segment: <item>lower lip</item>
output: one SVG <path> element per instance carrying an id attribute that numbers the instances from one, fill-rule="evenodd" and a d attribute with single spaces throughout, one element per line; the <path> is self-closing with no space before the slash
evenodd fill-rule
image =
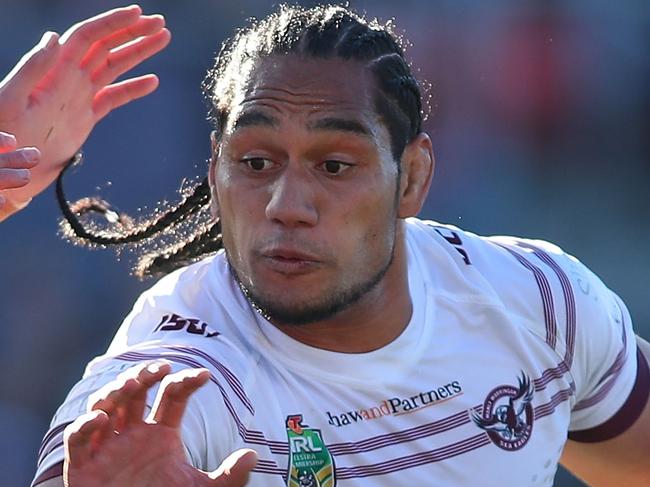
<path id="1" fill-rule="evenodd" d="M 276 272 L 287 275 L 293 275 L 304 274 L 312 271 L 318 266 L 318 262 L 309 260 L 295 259 L 272 256 L 264 256 L 263 259 L 264 264 L 273 271 Z"/>

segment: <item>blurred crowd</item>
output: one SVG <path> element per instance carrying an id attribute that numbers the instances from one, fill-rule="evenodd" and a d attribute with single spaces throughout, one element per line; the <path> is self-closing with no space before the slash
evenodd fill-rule
<path id="1" fill-rule="evenodd" d="M 650 304 L 647 281 L 650 259 L 646 242 L 650 241 L 650 6 L 646 1 L 568 0 L 510 1 L 449 0 L 351 1 L 353 7 L 384 20 L 393 19 L 412 44 L 408 50 L 421 80 L 428 86 L 430 113 L 425 127 L 432 136 L 438 169 L 423 216 L 483 234 L 509 234 L 550 240 L 578 257 L 627 302 L 640 335 L 650 338 Z M 51 189 L 34 200 L 28 208 L 0 225 L 0 468 L 3 486 L 27 485 L 33 473 L 38 445 L 54 410 L 80 375 L 87 360 L 102 352 L 138 294 L 152 282 L 140 282 L 131 276 L 129 255 L 79 249 L 61 240 L 58 234 L 56 203 Z M 85 163 L 67 177 L 68 199 L 97 194 L 130 214 L 146 213 L 159 202 L 176 200 L 183 179 L 192 180 L 206 172 L 210 131 L 200 85 L 222 40 L 249 17 L 263 16 L 273 8 L 273 2 L 257 0 L 194 0 L 190 2 L 159 2 L 141 1 L 145 12 L 164 14 L 174 37 L 170 46 L 137 71 L 158 73 L 162 83 L 157 92 L 110 115 L 100 123 L 85 146 Z M 0 79 L 47 29 L 61 32 L 74 22 L 121 3 L 111 0 L 88 2 L 80 0 L 1 0 L 0 31 Z M 560 473 L 556 486 L 580 485 Z"/>

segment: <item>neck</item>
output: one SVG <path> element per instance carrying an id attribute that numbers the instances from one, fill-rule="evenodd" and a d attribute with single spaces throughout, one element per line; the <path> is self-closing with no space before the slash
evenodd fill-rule
<path id="1" fill-rule="evenodd" d="M 386 346 L 398 337 L 408 325 L 413 309 L 408 286 L 407 262 L 405 248 L 405 241 L 401 226 L 399 226 L 394 258 L 383 279 L 370 291 L 357 302 L 329 319 L 298 326 L 273 322 L 274 326 L 290 337 L 312 347 L 343 353 L 360 353 L 369 352 Z"/>

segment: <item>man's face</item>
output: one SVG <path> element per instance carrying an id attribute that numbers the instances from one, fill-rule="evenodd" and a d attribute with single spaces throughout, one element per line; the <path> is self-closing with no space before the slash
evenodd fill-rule
<path id="1" fill-rule="evenodd" d="M 264 59 L 254 73 L 247 89 L 232 110 L 211 171 L 211 180 L 221 222 L 224 246 L 233 272 L 251 301 L 275 321 L 282 324 L 300 324 L 324 320 L 349 307 L 365 296 L 383 279 L 392 259 L 396 239 L 398 167 L 391 154 L 389 134 L 373 109 L 374 84 L 370 74 L 359 64 L 338 60 L 316 60 L 286 56 Z"/>

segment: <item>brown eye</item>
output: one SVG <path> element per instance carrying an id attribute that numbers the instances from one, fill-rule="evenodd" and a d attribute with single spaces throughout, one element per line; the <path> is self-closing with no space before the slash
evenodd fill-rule
<path id="1" fill-rule="evenodd" d="M 247 165 L 247 167 L 256 172 L 262 171 L 271 167 L 272 163 L 270 160 L 262 158 L 250 158 L 248 159 L 243 159 L 242 162 Z"/>
<path id="2" fill-rule="evenodd" d="M 323 167 L 325 171 L 329 174 L 336 175 L 340 174 L 352 165 L 344 163 L 340 161 L 332 160 L 328 160 L 323 163 Z"/>

